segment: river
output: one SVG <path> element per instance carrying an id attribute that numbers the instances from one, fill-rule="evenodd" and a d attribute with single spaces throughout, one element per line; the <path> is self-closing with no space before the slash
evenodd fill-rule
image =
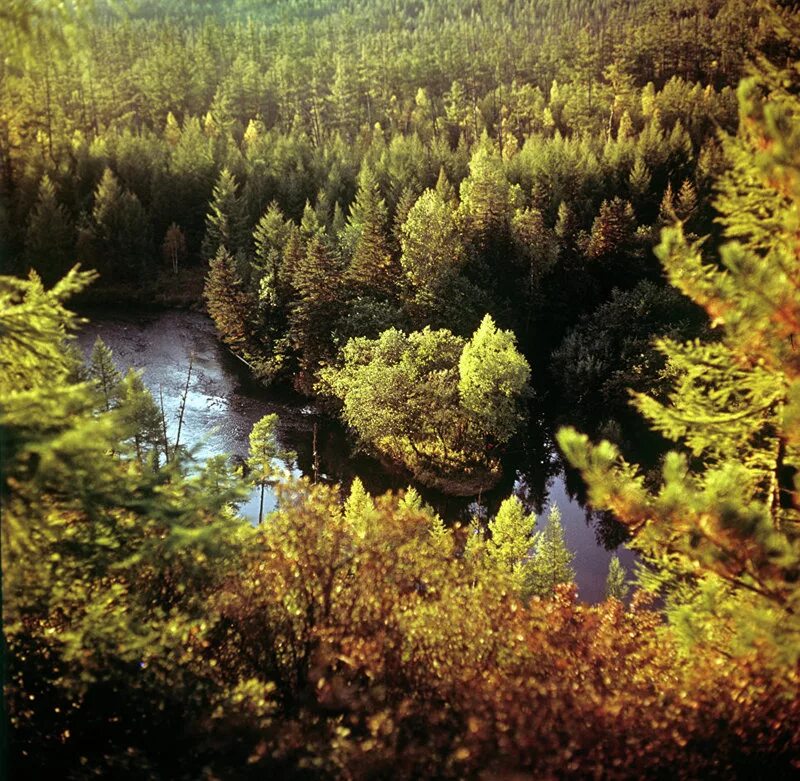
<path id="1" fill-rule="evenodd" d="M 277 433 L 281 446 L 298 454 L 294 473 L 313 476 L 315 470 L 314 443 L 317 451 L 317 478 L 348 485 L 356 473 L 371 493 L 402 489 L 410 483 L 408 476 L 391 473 L 374 460 L 357 450 L 347 432 L 335 421 L 318 414 L 310 403 L 284 391 L 268 390 L 252 379 L 246 366 L 227 351 L 217 338 L 211 321 L 201 313 L 181 311 L 121 313 L 95 310 L 77 339 L 86 356 L 99 335 L 112 350 L 117 367 L 125 372 L 130 366 L 142 372 L 144 382 L 158 400 L 162 393 L 171 439 L 174 443 L 182 394 L 191 356 L 193 361 L 180 443 L 192 447 L 198 461 L 218 453 L 245 457 L 248 447 L 248 435 L 254 423 L 269 412 L 279 416 Z M 506 469 L 507 477 L 499 488 L 479 500 L 492 513 L 504 496 L 514 490 L 539 517 L 541 524 L 551 502 L 561 510 L 566 542 L 575 555 L 574 565 L 580 598 L 587 602 L 601 601 L 611 552 L 599 543 L 598 525 L 568 490 L 564 476 L 557 471 L 551 448 L 542 440 Z M 417 486 L 424 498 L 448 521 L 466 521 L 476 510 L 475 501 L 446 497 Z M 253 523 L 257 520 L 260 501 L 256 490 L 238 510 Z M 631 573 L 635 555 L 622 545 L 616 550 L 624 567 Z M 265 499 L 265 512 L 276 506 L 273 492 Z"/>

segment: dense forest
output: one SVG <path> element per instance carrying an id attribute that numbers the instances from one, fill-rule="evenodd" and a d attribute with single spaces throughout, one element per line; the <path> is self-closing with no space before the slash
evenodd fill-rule
<path id="1" fill-rule="evenodd" d="M 710 195 L 723 163 L 718 133 L 736 131 L 736 89 L 748 58 L 761 51 L 785 57 L 788 51 L 757 7 L 748 2 L 452 2 L 312 2 L 260 4 L 143 4 L 125 18 L 98 11 L 85 22 L 81 45 L 58 49 L 50 37 L 34 38 L 24 60 L 6 63 L 2 83 L 3 250 L 21 273 L 32 266 L 51 284 L 78 261 L 102 275 L 90 292 L 93 301 L 199 302 L 206 271 L 205 298 L 222 337 L 267 381 L 291 382 L 306 394 L 318 394 L 319 371 L 354 337 L 376 338 L 386 330 L 442 329 L 470 338 L 486 314 L 515 334 L 520 349 L 534 366 L 531 381 L 543 401 L 554 395 L 556 412 L 622 440 L 619 421 L 637 425 L 628 413 L 627 387 L 653 392 L 665 364 L 649 347 L 655 336 L 702 336 L 705 317 L 664 281 L 653 252 L 661 227 L 678 218 L 699 235 L 715 231 Z M 417 464 L 417 473 L 441 473 L 442 443 L 432 463 Z M 393 441 L 382 448 L 396 453 L 409 448 Z M 426 439 L 424 432 L 410 432 L 404 439 Z"/>
<path id="2" fill-rule="evenodd" d="M 800 15 L 796 4 L 737 0 L 298 0 L 209 2 L 59 3 L 45 1 L 0 9 L 0 239 L 0 436 L 2 440 L 3 759 L 13 778 L 480 778 L 787 777 L 800 772 Z M 73 344 L 81 313 L 95 304 L 205 307 L 222 339 L 262 383 L 294 388 L 343 421 L 366 450 L 446 493 L 473 496 L 497 483 L 508 451 L 524 448 L 531 422 L 549 419 L 564 461 L 579 474 L 593 509 L 613 514 L 641 559 L 633 583 L 613 558 L 604 603 L 581 604 L 556 506 L 543 523 L 513 494 L 489 517 L 449 526 L 414 490 L 372 497 L 357 478 L 347 490 L 279 471 L 275 416 L 267 415 L 253 428 L 247 462 L 235 465 L 222 454 L 198 464 L 189 448 L 169 440 L 163 411 L 135 371 L 121 373 L 101 341 L 85 363 Z M 258 526 L 244 522 L 235 508 L 254 486 L 262 492 Z M 278 491 L 278 508 L 262 514 L 267 485 Z"/>

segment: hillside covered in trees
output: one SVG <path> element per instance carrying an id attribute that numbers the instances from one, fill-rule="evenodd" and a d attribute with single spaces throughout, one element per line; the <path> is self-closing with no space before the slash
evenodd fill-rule
<path id="1" fill-rule="evenodd" d="M 293 0 L 198 3 L 12 3 L 0 16 L 5 51 L 0 63 L 0 484 L 2 492 L 2 771 L 14 778 L 248 779 L 253 778 L 789 778 L 800 770 L 800 13 L 793 4 L 728 0 L 443 0 Z M 497 482 L 507 450 L 524 446 L 531 420 L 548 419 L 565 461 L 580 474 L 593 509 L 613 513 L 640 557 L 633 581 L 613 558 L 603 603 L 580 603 L 557 506 L 543 522 L 514 494 L 489 517 L 450 526 L 414 490 L 372 497 L 357 478 L 348 489 L 289 475 L 272 414 L 255 424 L 248 458 L 238 466 L 221 454 L 199 463 L 190 448 L 169 440 L 163 409 L 134 370 L 122 375 L 101 341 L 86 364 L 73 346 L 81 312 L 98 303 L 205 307 L 222 339 L 264 384 L 291 387 L 342 419 L 366 450 L 404 467 L 422 484 L 471 497 Z M 251 489 L 260 490 L 259 525 L 246 522 L 236 509 Z M 276 486 L 278 508 L 264 514 L 264 487 Z"/>
<path id="2" fill-rule="evenodd" d="M 784 59 L 789 52 L 756 4 L 733 0 L 618 2 L 312 2 L 141 3 L 124 17 L 101 8 L 79 17 L 79 42 L 71 46 L 35 33 L 45 20 L 34 21 L 25 56 L 5 62 L 2 83 L 2 252 L 20 273 L 34 266 L 50 284 L 78 261 L 101 273 L 90 294 L 94 301 L 199 303 L 206 270 L 205 298 L 222 337 L 268 381 L 291 382 L 304 393 L 317 394 L 320 365 L 334 362 L 349 339 L 432 327 L 468 339 L 488 312 L 500 329 L 512 329 L 523 354 L 534 364 L 531 380 L 541 399 L 553 396 L 555 413 L 613 434 L 628 415 L 627 388 L 654 390 L 665 364 L 649 347 L 654 336 L 694 337 L 705 329 L 702 313 L 664 283 L 652 251 L 662 227 L 679 217 L 698 236 L 716 230 L 710 195 L 723 163 L 718 132 L 734 132 L 737 122 L 735 90 L 748 59 L 762 52 Z"/>

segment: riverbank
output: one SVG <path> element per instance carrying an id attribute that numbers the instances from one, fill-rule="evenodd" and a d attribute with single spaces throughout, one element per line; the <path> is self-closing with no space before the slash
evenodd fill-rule
<path id="1" fill-rule="evenodd" d="M 152 281 L 141 283 L 119 282 L 107 282 L 101 277 L 71 301 L 77 311 L 123 307 L 127 310 L 140 311 L 157 311 L 180 310 L 204 311 L 203 290 L 206 271 L 205 267 L 191 267 L 184 269 L 180 269 L 177 274 L 165 270 L 159 271 Z"/>
<path id="2" fill-rule="evenodd" d="M 279 415 L 277 434 L 282 448 L 296 452 L 295 475 L 340 485 L 345 493 L 356 474 L 373 496 L 413 486 L 447 523 L 468 523 L 473 516 L 484 517 L 494 514 L 503 498 L 514 492 L 522 498 L 529 510 L 544 518 L 550 503 L 557 504 L 562 513 L 567 546 L 577 554 L 574 563 L 580 598 L 591 603 L 604 598 L 604 583 L 611 551 L 606 549 L 598 532 L 600 520 L 586 511 L 554 463 L 545 422 L 530 425 L 518 447 L 506 457 L 506 474 L 495 488 L 481 492 L 479 505 L 470 497 L 453 497 L 425 487 L 403 470 L 389 465 L 358 448 L 342 425 L 287 388 L 265 388 L 218 339 L 211 320 L 200 311 L 145 309 L 104 305 L 86 312 L 89 322 L 79 335 L 79 345 L 86 356 L 99 335 L 113 349 L 115 362 L 122 371 L 132 367 L 142 371 L 145 384 L 157 397 L 163 393 L 169 426 L 169 439 L 174 440 L 178 409 L 186 378 L 190 355 L 195 356 L 181 441 L 193 449 L 199 462 L 216 454 L 246 455 L 252 424 L 268 413 Z M 256 492 L 238 508 L 244 518 L 257 519 L 259 498 Z M 621 547 L 616 551 L 630 573 L 635 559 L 631 552 Z M 264 508 L 267 512 L 275 506 L 274 492 L 270 491 Z"/>

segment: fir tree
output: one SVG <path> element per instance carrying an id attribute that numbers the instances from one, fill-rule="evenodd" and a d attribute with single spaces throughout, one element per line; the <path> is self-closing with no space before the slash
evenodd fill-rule
<path id="1" fill-rule="evenodd" d="M 166 453 L 167 445 L 164 441 L 163 424 L 161 411 L 143 382 L 140 374 L 131 368 L 118 385 L 119 413 L 123 432 L 129 435 L 127 439 L 133 442 L 134 450 L 137 460 L 141 463 L 146 463 L 148 452 L 153 453 L 156 465 L 158 465 L 158 450 L 163 447 Z"/>
<path id="2" fill-rule="evenodd" d="M 220 246 L 215 256 L 210 262 L 203 293 L 209 313 L 222 339 L 234 349 L 250 353 L 252 346 L 251 319 L 256 310 L 255 301 L 244 289 L 241 279 L 237 273 L 234 260 L 224 246 Z"/>
<path id="3" fill-rule="evenodd" d="M 76 235 L 74 222 L 66 208 L 58 202 L 54 186 L 46 174 L 41 180 L 37 202 L 29 218 L 26 232 L 25 255 L 30 266 L 37 269 L 45 282 L 52 282 L 64 275 L 75 260 L 74 254 Z"/>
<path id="4" fill-rule="evenodd" d="M 348 523 L 357 539 L 364 540 L 370 532 L 372 524 L 375 518 L 375 505 L 373 499 L 365 489 L 361 480 L 356 476 L 351 485 L 350 491 L 344 506 L 344 514 L 346 522 Z"/>
<path id="5" fill-rule="evenodd" d="M 294 461 L 294 454 L 282 449 L 277 440 L 276 428 L 278 421 L 278 414 L 272 413 L 263 417 L 254 424 L 249 436 L 249 451 L 247 462 L 250 480 L 260 489 L 258 524 L 262 523 L 264 515 L 264 501 L 266 488 L 280 472 L 280 468 L 275 466 L 275 461 Z"/>
<path id="6" fill-rule="evenodd" d="M 612 598 L 620 601 L 624 600 L 629 590 L 629 586 L 626 581 L 626 573 L 624 568 L 621 564 L 616 554 L 610 558 L 608 573 L 605 586 L 605 593 L 606 599 Z"/>
<path id="7" fill-rule="evenodd" d="M 89 376 L 96 384 L 102 396 L 106 412 L 110 411 L 116 404 L 122 377 L 114 362 L 112 352 L 99 336 L 98 336 L 93 346 L 88 369 Z"/>
<path id="8" fill-rule="evenodd" d="M 525 586 L 528 594 L 549 598 L 554 594 L 556 586 L 563 583 L 569 583 L 574 580 L 575 574 L 572 564 L 575 555 L 566 548 L 560 511 L 556 505 L 551 505 L 544 528 L 537 536 L 536 543 L 530 563 L 526 568 Z"/>
<path id="9" fill-rule="evenodd" d="M 206 217 L 206 229 L 202 247 L 203 258 L 212 259 L 220 248 L 224 248 L 227 252 L 234 256 L 240 251 L 245 250 L 248 244 L 243 203 L 238 194 L 238 184 L 228 169 L 222 169 L 213 190 L 213 195 Z"/>
<path id="10" fill-rule="evenodd" d="M 395 285 L 394 266 L 386 238 L 388 214 L 386 204 L 380 193 L 378 182 L 374 175 L 368 168 L 364 168 L 360 176 L 358 193 L 352 207 L 345 232 L 345 249 L 351 249 L 349 265 L 346 274 L 347 281 L 358 291 L 372 293 L 379 296 L 389 296 L 393 293 Z"/>

